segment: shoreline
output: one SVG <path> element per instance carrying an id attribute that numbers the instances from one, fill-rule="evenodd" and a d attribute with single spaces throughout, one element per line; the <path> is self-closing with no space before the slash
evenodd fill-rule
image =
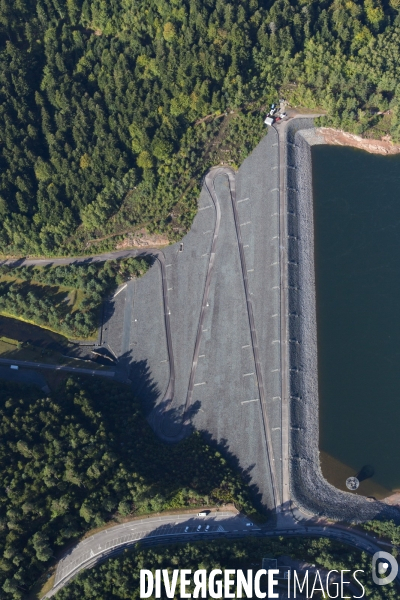
<path id="1" fill-rule="evenodd" d="M 320 516 L 324 516 L 333 520 L 357 523 L 381 517 L 398 521 L 400 516 L 398 509 L 386 503 L 340 490 L 328 482 L 322 475 L 319 448 L 319 406 L 316 301 L 314 257 L 314 232 L 311 145 L 326 143 L 319 130 L 315 130 L 313 120 L 305 118 L 292 121 L 287 128 L 287 165 L 292 166 L 287 171 L 288 246 L 288 267 L 289 325 L 288 331 L 290 370 L 290 484 L 292 497 L 299 507 Z"/>
<path id="2" fill-rule="evenodd" d="M 395 144 L 389 140 L 389 136 L 380 140 L 364 138 L 358 135 L 327 127 L 319 127 L 315 129 L 315 133 L 322 141 L 317 143 L 332 145 L 349 146 L 375 154 L 388 155 L 395 155 L 400 153 L 400 144 Z"/>

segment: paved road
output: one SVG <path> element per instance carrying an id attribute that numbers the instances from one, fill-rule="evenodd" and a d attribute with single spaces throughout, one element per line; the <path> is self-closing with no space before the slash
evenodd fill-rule
<path id="1" fill-rule="evenodd" d="M 205 314 L 208 304 L 211 281 L 213 274 L 219 232 L 221 220 L 221 210 L 217 192 L 215 188 L 215 181 L 218 176 L 223 175 L 227 177 L 229 184 L 230 199 L 232 204 L 239 255 L 246 300 L 247 312 L 259 394 L 267 454 L 272 483 L 273 503 L 273 508 L 279 509 L 281 505 L 281 497 L 276 470 L 265 392 L 255 324 L 253 312 L 253 306 L 249 290 L 246 260 L 241 235 L 239 218 L 236 203 L 235 173 L 232 169 L 224 167 L 218 167 L 210 170 L 205 177 L 205 185 L 209 192 L 216 211 L 216 219 L 211 248 L 206 279 L 198 325 L 193 358 L 182 422 L 182 426 L 189 424 L 190 410 L 192 401 L 194 384 L 202 338 Z M 175 433 L 168 433 L 161 428 L 161 437 L 170 441 L 178 441 L 183 435 L 183 427 Z M 159 417 L 169 409 L 173 398 L 168 391 L 162 403 L 162 412 Z M 172 367 L 173 361 L 169 360 Z"/>
<path id="2" fill-rule="evenodd" d="M 241 266 L 246 298 L 247 309 L 249 321 L 252 345 L 261 406 L 264 430 L 272 482 L 274 503 L 274 509 L 279 510 L 281 504 L 280 499 L 280 492 L 277 479 L 274 454 L 273 451 L 271 435 L 271 427 L 269 421 L 264 384 L 262 375 L 262 371 L 256 330 L 253 312 L 253 306 L 249 291 L 249 287 L 245 254 L 242 239 L 240 227 L 240 221 L 238 216 L 234 183 L 234 174 L 230 174 L 231 198 L 234 216 L 236 232 L 238 242 Z"/>
<path id="3" fill-rule="evenodd" d="M 221 220 L 221 210 L 217 194 L 215 193 L 214 182 L 215 178 L 220 174 L 230 174 L 234 172 L 232 170 L 220 168 L 214 168 L 205 176 L 205 184 L 213 201 L 216 213 L 216 218 L 206 279 L 204 290 L 202 303 L 195 344 L 193 360 L 189 381 L 187 396 L 186 398 L 184 418 L 187 419 L 188 409 L 192 401 L 194 383 L 200 348 L 205 312 L 208 302 L 210 289 L 211 279 L 214 267 L 216 253 L 216 249 Z M 232 187 L 232 177 L 228 179 Z"/>
<path id="4" fill-rule="evenodd" d="M 151 544 L 170 541 L 186 541 L 196 539 L 206 539 L 218 537 L 227 533 L 237 535 L 237 534 L 248 535 L 250 531 L 261 531 L 256 525 L 247 526 L 248 520 L 235 511 L 223 511 L 219 512 L 210 512 L 207 517 L 198 517 L 196 513 L 149 518 L 126 523 L 101 531 L 82 541 L 67 553 L 60 561 L 57 567 L 54 587 L 46 597 L 50 597 L 80 571 L 88 566 L 96 563 L 124 548 L 133 545 L 139 541 Z"/>
<path id="5" fill-rule="evenodd" d="M 290 362 L 289 351 L 289 327 L 288 320 L 289 316 L 288 285 L 288 227 L 287 218 L 288 214 L 287 201 L 287 171 L 286 132 L 288 123 L 293 119 L 305 117 L 299 114 L 272 127 L 276 135 L 279 151 L 279 201 L 280 207 L 279 211 L 280 229 L 280 266 L 281 334 L 281 400 L 282 410 L 281 414 L 282 466 L 282 514 L 285 519 L 285 513 L 297 513 L 307 517 L 304 512 L 299 511 L 291 497 L 290 484 L 290 389 L 289 374 Z M 309 114 L 307 118 L 314 118 L 322 114 Z M 278 522 L 280 517 L 278 513 Z"/>
<path id="6" fill-rule="evenodd" d="M 48 369 L 53 370 L 57 370 L 76 373 L 80 373 L 88 375 L 96 375 L 106 377 L 114 377 L 116 371 L 108 371 L 100 369 L 95 370 L 82 368 L 58 365 L 54 365 L 45 363 L 39 363 L 27 361 L 23 361 L 14 359 L 8 359 L 0 358 L 0 364 L 11 365 L 17 365 L 23 368 Z"/>
<path id="7" fill-rule="evenodd" d="M 8 259 L 0 263 L 0 266 L 7 265 L 11 267 L 28 266 L 34 266 L 32 265 L 43 266 L 52 265 L 56 266 L 60 265 L 77 264 L 89 264 L 93 262 L 103 262 L 107 260 L 113 260 L 123 258 L 135 257 L 146 253 L 151 254 L 158 252 L 158 250 L 144 251 L 140 249 L 132 249 L 106 253 L 92 256 L 84 256 L 60 258 L 50 258 L 44 259 L 34 258 Z"/>
<path id="8" fill-rule="evenodd" d="M 327 537 L 351 545 L 372 555 L 381 549 L 374 536 L 335 525 L 323 525 L 295 522 L 291 525 L 285 524 L 275 529 L 269 529 L 265 526 L 247 525 L 251 522 L 241 514 L 231 511 L 211 512 L 205 517 L 198 517 L 197 513 L 165 516 L 132 521 L 99 532 L 87 538 L 68 551 L 57 565 L 54 587 L 45 597 L 50 598 L 82 570 L 92 566 L 116 554 L 140 541 L 147 545 L 164 544 L 169 542 L 180 543 L 191 541 L 224 538 L 240 538 L 252 536 L 264 537 L 287 536 Z M 400 583 L 400 574 L 397 579 Z"/>

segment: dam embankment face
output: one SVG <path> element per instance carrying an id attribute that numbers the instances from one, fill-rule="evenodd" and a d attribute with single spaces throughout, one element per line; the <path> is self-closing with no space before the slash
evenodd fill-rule
<path id="1" fill-rule="evenodd" d="M 287 127 L 287 191 L 289 266 L 289 328 L 291 455 L 291 494 L 296 503 L 309 511 L 336 519 L 356 522 L 378 517 L 399 518 L 398 510 L 365 496 L 375 496 L 364 489 L 357 494 L 343 491 L 346 477 L 360 472 L 363 467 L 373 467 L 374 475 L 365 481 L 376 490 L 375 498 L 382 498 L 400 483 L 395 457 L 400 454 L 396 424 L 400 415 L 399 391 L 400 373 L 396 363 L 400 317 L 397 307 L 400 285 L 399 231 L 400 225 L 400 161 L 398 157 L 373 156 L 357 150 L 319 145 L 311 119 L 295 119 Z"/>

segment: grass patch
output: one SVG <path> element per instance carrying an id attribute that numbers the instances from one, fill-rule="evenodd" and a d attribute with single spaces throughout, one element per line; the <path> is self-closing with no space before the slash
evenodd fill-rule
<path id="1" fill-rule="evenodd" d="M 11 345 L 17 346 L 18 344 L 18 340 L 12 339 L 4 336 L 0 336 L 0 342 L 2 342 L 6 344 Z"/>

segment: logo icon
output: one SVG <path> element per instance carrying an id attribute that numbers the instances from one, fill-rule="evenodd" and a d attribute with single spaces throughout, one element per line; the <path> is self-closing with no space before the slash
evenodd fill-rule
<path id="1" fill-rule="evenodd" d="M 386 585 L 394 581 L 398 573 L 398 566 L 397 562 L 394 557 L 390 554 L 384 551 L 380 551 L 373 554 L 372 567 L 372 575 L 374 583 L 381 586 Z M 384 575 L 387 573 L 386 577 Z"/>

